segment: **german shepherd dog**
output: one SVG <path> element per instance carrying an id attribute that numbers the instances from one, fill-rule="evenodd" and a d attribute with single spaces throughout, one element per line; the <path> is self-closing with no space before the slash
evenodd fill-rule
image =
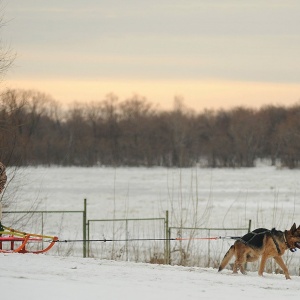
<path id="1" fill-rule="evenodd" d="M 263 276 L 263 273 L 267 259 L 273 257 L 278 264 L 282 269 L 285 275 L 286 279 L 291 279 L 289 274 L 288 269 L 283 260 L 282 257 L 285 251 L 289 249 L 292 252 L 296 251 L 296 248 L 300 248 L 300 225 L 297 229 L 295 222 L 290 229 L 283 232 L 275 229 L 270 230 L 263 228 L 256 229 L 237 239 L 234 244 L 229 249 L 225 255 L 219 267 L 219 272 L 225 268 L 233 256 L 236 258 L 233 267 L 233 273 L 237 273 L 239 269 L 242 274 L 246 274 L 244 267 L 245 262 L 252 262 L 257 261 L 261 256 L 261 260 L 258 272 L 258 276 Z"/>

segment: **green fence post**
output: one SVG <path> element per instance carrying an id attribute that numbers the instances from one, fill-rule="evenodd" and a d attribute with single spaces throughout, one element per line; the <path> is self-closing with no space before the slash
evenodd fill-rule
<path id="1" fill-rule="evenodd" d="M 86 229 L 87 211 L 87 200 L 85 197 L 84 201 L 84 205 L 83 218 L 83 256 L 85 259 L 86 255 L 86 251 L 87 247 L 86 246 L 87 242 L 86 235 L 87 230 Z"/>
<path id="2" fill-rule="evenodd" d="M 88 219 L 87 224 L 87 241 L 88 239 L 87 244 L 87 257 L 90 257 L 90 241 L 89 243 L 90 237 L 90 222 Z"/>
<path id="3" fill-rule="evenodd" d="M 165 235 L 166 239 L 165 244 L 165 264 L 170 264 L 170 238 L 169 221 L 169 213 L 167 209 L 166 213 L 165 222 Z"/>
<path id="4" fill-rule="evenodd" d="M 126 240 L 125 245 L 126 261 L 129 261 L 128 246 L 129 233 L 128 230 L 128 221 L 126 218 L 125 225 L 125 238 Z"/>
<path id="5" fill-rule="evenodd" d="M 171 244 L 170 246 L 171 240 L 171 227 L 169 227 L 168 230 L 168 264 L 171 264 Z"/>

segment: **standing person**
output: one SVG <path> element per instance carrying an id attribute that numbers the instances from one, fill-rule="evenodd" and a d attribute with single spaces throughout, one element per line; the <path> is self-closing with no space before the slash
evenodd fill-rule
<path id="1" fill-rule="evenodd" d="M 5 169 L 6 171 L 6 168 L 4 164 L 0 162 L 0 195 L 4 189 L 4 187 L 6 183 L 7 179 L 6 173 Z"/>

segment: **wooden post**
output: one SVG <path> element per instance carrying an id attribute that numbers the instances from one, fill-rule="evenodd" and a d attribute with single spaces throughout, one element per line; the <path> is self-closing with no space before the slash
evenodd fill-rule
<path id="1" fill-rule="evenodd" d="M 248 229 L 248 233 L 251 232 L 251 225 L 252 221 L 253 220 L 249 219 Z"/>

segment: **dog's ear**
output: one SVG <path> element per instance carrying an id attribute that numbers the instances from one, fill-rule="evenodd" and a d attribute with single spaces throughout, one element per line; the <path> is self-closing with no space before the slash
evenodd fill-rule
<path id="1" fill-rule="evenodd" d="M 297 230 L 296 225 L 296 223 L 294 223 L 291 228 L 290 230 L 292 234 Z"/>

